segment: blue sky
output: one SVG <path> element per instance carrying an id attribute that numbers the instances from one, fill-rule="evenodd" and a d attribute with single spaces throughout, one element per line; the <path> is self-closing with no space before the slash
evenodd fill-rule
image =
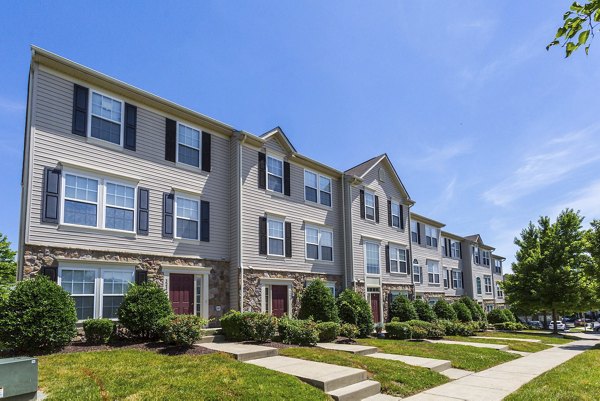
<path id="1" fill-rule="evenodd" d="M 279 124 L 300 152 L 342 170 L 387 151 L 416 204 L 413 210 L 448 224 L 446 230 L 463 235 L 478 233 L 502 255 L 514 259 L 513 237 L 531 220 L 542 214 L 556 215 L 566 205 L 581 210 L 588 220 L 600 217 L 600 132 L 598 88 L 600 81 L 600 42 L 595 41 L 587 58 L 582 51 L 565 60 L 561 49 L 545 50 L 571 1 L 506 1 L 440 1 L 396 1 L 251 1 L 164 2 L 90 2 L 22 2 L 5 4 L 0 19 L 0 77 L 0 147 L 1 185 L 0 229 L 16 245 L 17 240 L 23 132 L 30 44 L 34 44 L 249 132 L 260 134 Z"/>

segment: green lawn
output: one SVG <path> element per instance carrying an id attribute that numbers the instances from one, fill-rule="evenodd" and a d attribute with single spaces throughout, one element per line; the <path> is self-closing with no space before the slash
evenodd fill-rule
<path id="1" fill-rule="evenodd" d="M 442 344 L 436 344 L 424 342 L 417 342 L 402 340 L 374 339 L 370 338 L 357 340 L 360 344 L 374 346 L 379 348 L 381 352 L 396 354 L 407 355 L 446 360 L 450 360 L 453 367 L 473 371 L 481 371 L 493 366 L 519 358 L 518 355 L 491 349 L 478 348 L 460 345 Z"/>
<path id="2" fill-rule="evenodd" d="M 408 365 L 398 361 L 386 360 L 339 351 L 335 351 L 316 348 L 288 348 L 279 350 L 280 355 L 314 361 L 363 369 L 367 371 L 370 379 L 375 380 L 381 383 L 383 393 L 396 396 L 403 397 L 420 392 L 426 389 L 446 383 L 449 379 L 439 373 L 423 368 Z"/>
<path id="3" fill-rule="evenodd" d="M 328 398 L 322 391 L 302 382 L 297 378 L 252 365 L 239 362 L 222 354 L 168 356 L 149 351 L 133 350 L 116 350 L 112 351 L 82 352 L 44 356 L 39 357 L 39 373 L 40 387 L 49 395 L 48 400 L 194 400 L 260 400 L 264 399 L 293 400 L 327 400 Z"/>
<path id="4" fill-rule="evenodd" d="M 581 354 L 531 381 L 509 396 L 504 400 L 509 401 L 536 401 L 540 400 L 549 401 L 589 401 L 598 400 L 600 396 L 600 347 L 596 347 Z"/>
<path id="5" fill-rule="evenodd" d="M 542 343 L 547 344 L 563 344 L 574 341 L 571 339 L 566 339 L 561 335 L 556 336 L 551 334 L 541 334 L 537 331 L 523 332 L 501 332 L 487 331 L 485 332 L 480 332 L 476 333 L 477 336 L 496 337 L 516 338 L 529 339 L 539 339 Z"/>
<path id="6" fill-rule="evenodd" d="M 484 343 L 497 344 L 508 345 L 510 350 L 526 352 L 536 352 L 550 348 L 552 347 L 545 344 L 524 342 L 518 341 L 502 340 L 494 339 L 492 336 L 488 339 L 482 339 L 470 337 L 456 336 L 445 336 L 444 338 L 449 340 L 479 343 Z"/>

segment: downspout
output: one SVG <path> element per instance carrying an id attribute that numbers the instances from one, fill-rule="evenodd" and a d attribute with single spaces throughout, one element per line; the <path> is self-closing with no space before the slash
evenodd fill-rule
<path id="1" fill-rule="evenodd" d="M 408 204 L 408 217 L 407 228 L 409 235 L 409 244 L 410 260 L 408 261 L 410 264 L 410 272 L 411 270 L 410 279 L 413 292 L 413 299 L 416 299 L 416 286 L 414 282 L 414 266 L 412 262 L 414 259 L 412 245 L 411 219 L 411 214 L 410 209 L 412 206 L 412 204 Z"/>
<path id="2" fill-rule="evenodd" d="M 346 210 L 345 203 L 346 205 L 345 194 L 345 174 L 342 173 L 341 181 L 342 197 L 342 215 L 343 237 L 344 261 L 344 269 L 345 273 L 344 282 L 344 289 L 347 288 L 350 282 L 351 275 L 348 269 L 347 241 L 346 222 Z"/>
<path id="3" fill-rule="evenodd" d="M 243 166 L 243 145 L 247 137 L 248 136 L 242 132 L 242 138 L 238 142 L 238 173 L 239 177 L 237 185 L 238 197 L 239 195 L 238 202 L 238 250 L 237 248 L 240 273 L 240 283 L 239 294 L 240 298 L 239 303 L 241 313 L 244 311 L 244 268 L 242 246 L 242 241 L 243 237 L 242 232 L 242 201 L 243 193 L 242 189 L 243 185 L 243 174 L 242 176 Z"/>

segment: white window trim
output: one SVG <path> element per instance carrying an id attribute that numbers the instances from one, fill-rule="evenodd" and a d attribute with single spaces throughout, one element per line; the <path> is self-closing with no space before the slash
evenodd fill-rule
<path id="1" fill-rule="evenodd" d="M 125 104 L 124 100 L 111 94 L 110 94 L 91 88 L 89 90 L 87 121 L 87 138 L 114 146 L 124 147 L 124 136 Z M 92 112 L 92 105 L 93 93 L 110 98 L 121 103 L 121 111 L 120 134 L 120 143 L 118 144 L 99 138 L 94 137 L 91 135 L 92 125 L 92 115 L 101 119 L 115 123 L 115 121 L 107 119 L 101 116 L 94 115 Z"/>
<path id="2" fill-rule="evenodd" d="M 481 277 L 476 277 L 475 283 L 476 287 L 476 294 L 478 295 L 482 295 L 482 286 Z"/>
<path id="3" fill-rule="evenodd" d="M 365 201 L 364 204 L 364 210 L 365 220 L 376 221 L 376 205 L 375 196 L 376 196 L 374 192 L 369 190 L 364 190 Z M 369 195 L 373 197 L 373 206 L 367 206 L 367 196 Z M 373 209 L 373 217 L 372 219 L 368 217 L 367 211 L 368 207 Z"/>
<path id="4" fill-rule="evenodd" d="M 413 280 L 415 284 L 422 284 L 423 282 L 423 273 L 421 267 L 422 266 L 418 263 L 414 263 L 414 261 L 413 259 L 412 268 Z M 415 275 L 418 275 L 419 277 L 419 281 L 416 281 L 415 279 Z M 415 273 L 418 272 L 418 274 Z"/>
<path id="5" fill-rule="evenodd" d="M 200 241 L 200 233 L 201 211 L 201 205 L 200 198 L 192 197 L 189 195 L 184 194 L 180 192 L 175 192 L 174 197 L 174 228 L 174 238 L 180 240 L 198 242 Z M 198 206 L 197 235 L 197 239 L 193 239 L 189 238 L 181 237 L 177 235 L 177 219 L 181 218 L 177 214 L 177 206 L 179 197 L 186 200 L 197 202 Z M 195 220 L 183 217 L 180 219 L 191 221 L 195 221 Z"/>
<path id="6" fill-rule="evenodd" d="M 463 289 L 462 276 L 460 271 L 452 270 L 451 273 L 451 277 L 453 281 L 452 283 L 455 290 L 456 289 Z"/>
<path id="7" fill-rule="evenodd" d="M 451 270 L 445 267 L 442 267 L 443 276 L 442 280 L 444 283 L 443 282 L 444 289 L 450 289 L 451 285 Z"/>
<path id="8" fill-rule="evenodd" d="M 364 267 L 365 275 L 368 276 L 380 277 L 381 275 L 381 254 L 380 256 L 381 250 L 380 251 L 381 246 L 380 243 L 372 241 L 364 241 L 363 249 L 364 253 Z M 369 273 L 368 270 L 368 261 L 367 248 L 368 244 L 377 246 L 378 252 L 378 273 Z"/>
<path id="9" fill-rule="evenodd" d="M 454 259 L 460 259 L 462 256 L 460 250 L 460 242 L 458 241 L 450 240 L 450 245 L 451 251 L 450 256 Z"/>
<path id="10" fill-rule="evenodd" d="M 429 225 L 425 225 L 425 243 L 427 247 L 436 248 L 439 246 L 439 230 L 435 227 Z M 430 234 L 432 234 L 435 232 L 435 236 L 426 234 L 429 230 Z M 433 239 L 435 239 L 436 243 L 434 247 L 433 243 Z M 431 244 L 427 244 L 427 243 L 428 238 L 430 240 Z"/>
<path id="11" fill-rule="evenodd" d="M 400 202 L 394 201 L 392 198 L 391 203 L 391 219 L 392 227 L 400 229 L 401 227 L 401 223 L 402 219 L 401 210 L 402 210 L 400 206 L 401 206 Z M 398 214 L 394 214 L 394 206 L 395 204 L 398 208 Z M 394 225 L 394 217 L 398 217 L 398 225 Z"/>
<path id="12" fill-rule="evenodd" d="M 285 219 L 277 218 L 269 216 L 267 218 L 267 255 L 277 257 L 285 257 L 286 253 L 285 234 Z M 282 225 L 282 233 L 283 233 L 281 238 L 275 237 L 271 237 L 269 231 L 269 221 L 280 222 Z M 275 254 L 271 253 L 270 246 L 270 238 L 281 240 L 283 244 L 282 249 L 282 254 Z"/>
<path id="13" fill-rule="evenodd" d="M 266 163 L 265 167 L 266 183 L 266 190 L 274 193 L 283 194 L 285 190 L 285 186 L 284 177 L 285 173 L 284 168 L 285 170 L 284 162 L 283 158 L 275 155 L 271 153 L 272 154 L 266 154 L 265 163 Z M 282 173 L 281 176 L 269 172 L 269 158 L 276 160 L 281 162 L 281 169 Z M 269 188 L 269 175 L 276 177 L 281 178 L 281 191 L 276 191 Z"/>
<path id="14" fill-rule="evenodd" d="M 61 173 L 60 215 L 60 226 L 74 227 L 91 230 L 99 230 L 113 232 L 132 234 L 136 235 L 137 219 L 137 199 L 138 185 L 135 183 L 104 176 L 92 174 L 87 172 L 71 169 L 63 169 Z M 109 228 L 106 227 L 105 215 L 106 209 L 106 182 L 132 187 L 134 190 L 134 209 L 133 207 L 134 217 L 133 228 L 131 231 Z M 97 198 L 97 202 L 84 201 L 73 198 L 66 198 L 66 175 L 73 175 L 84 178 L 98 181 Z M 66 200 L 70 200 L 83 203 L 95 204 L 97 209 L 96 216 L 96 226 L 91 226 L 64 222 L 65 211 L 64 209 Z"/>
<path id="15" fill-rule="evenodd" d="M 438 286 L 441 284 L 440 281 L 440 269 L 439 262 L 430 260 L 426 261 L 427 268 L 428 280 L 428 284 L 435 285 L 433 286 Z M 429 275 L 432 274 L 433 276 L 433 281 L 429 281 Z M 429 272 L 431 265 L 433 272 Z M 437 273 L 435 268 L 435 267 L 437 267 Z M 435 279 L 436 279 L 437 277 L 437 283 Z"/>
<path id="16" fill-rule="evenodd" d="M 261 313 L 272 313 L 272 295 L 271 286 L 276 285 L 287 286 L 287 296 L 288 300 L 287 304 L 288 308 L 287 314 L 291 319 L 292 315 L 292 306 L 293 284 L 293 280 L 289 279 L 265 278 L 266 279 L 260 278 L 261 298 Z M 267 300 L 266 291 L 268 287 L 269 292 L 269 296 Z"/>
<path id="17" fill-rule="evenodd" d="M 413 243 L 418 243 L 419 235 L 420 235 L 418 229 L 418 224 L 415 220 L 411 220 L 410 234 L 410 238 Z M 417 235 L 417 239 L 415 240 L 413 240 L 413 233 Z"/>
<path id="18" fill-rule="evenodd" d="M 192 268 L 187 268 L 178 266 L 174 268 L 162 264 L 164 276 L 163 288 L 169 297 L 170 273 L 181 274 L 194 274 L 194 315 L 198 315 L 202 318 L 209 319 L 209 277 L 211 269 L 209 268 L 200 268 L 196 267 Z M 202 305 L 198 305 L 197 301 L 198 295 L 198 284 L 202 287 L 201 293 L 202 297 Z"/>
<path id="19" fill-rule="evenodd" d="M 202 137 L 203 131 L 199 127 L 185 123 L 180 121 L 176 121 L 176 164 L 190 168 L 200 169 L 202 165 Z M 193 165 L 179 161 L 179 145 L 180 147 L 179 138 L 179 129 L 180 125 L 190 128 L 199 132 L 199 145 L 198 149 L 199 155 L 199 159 L 198 166 Z M 184 146 L 194 149 L 188 145 L 182 144 Z"/>
<path id="20" fill-rule="evenodd" d="M 408 275 L 408 261 L 406 260 L 407 252 L 406 248 L 393 245 L 390 245 L 389 249 L 390 265 L 390 273 Z M 400 251 L 404 251 L 404 256 L 405 270 L 404 272 L 400 270 L 400 264 L 402 261 L 399 256 L 400 255 Z M 392 260 L 397 261 L 397 271 L 392 270 Z"/>
<path id="21" fill-rule="evenodd" d="M 333 198 L 332 194 L 333 190 L 333 179 L 328 176 L 320 174 L 312 170 L 304 169 L 304 177 L 303 175 L 304 183 L 304 200 L 313 204 L 317 204 L 324 207 L 329 208 L 333 208 Z M 321 195 L 320 182 L 321 178 L 327 179 L 330 183 L 330 187 L 331 191 L 330 192 L 324 191 L 323 192 L 329 193 L 331 205 L 328 205 L 321 203 Z M 317 196 L 317 201 L 315 202 L 311 201 L 306 198 L 306 188 L 307 186 L 316 190 Z M 306 179 L 306 174 L 307 172 L 316 176 L 316 188 L 311 186 L 307 184 Z"/>
<path id="22" fill-rule="evenodd" d="M 481 252 L 481 260 L 483 265 L 487 266 L 491 266 L 491 252 L 489 251 L 484 250 L 482 251 Z M 487 264 L 486 262 L 487 259 Z"/>
<path id="23" fill-rule="evenodd" d="M 473 256 L 472 256 L 474 264 L 481 264 L 481 251 L 479 247 L 475 246 L 473 246 L 472 248 Z"/>
<path id="24" fill-rule="evenodd" d="M 333 230 L 321 227 L 310 225 L 305 225 L 305 231 L 304 229 L 305 237 L 305 248 L 304 246 L 305 254 L 305 259 L 311 261 L 319 261 L 328 263 L 332 263 L 335 261 L 334 248 L 334 237 Z M 308 238 L 306 232 L 308 229 L 317 230 L 317 237 L 318 243 L 309 243 L 312 245 L 317 245 L 318 249 L 318 258 L 316 259 L 308 257 L 307 246 L 309 245 Z M 331 234 L 332 259 L 330 260 L 323 259 L 322 244 L 322 233 L 325 232 Z M 284 232 L 285 230 L 285 224 L 284 226 Z M 285 231 L 284 233 L 284 239 L 285 237 Z"/>
<path id="25" fill-rule="evenodd" d="M 493 288 L 492 277 L 487 275 L 485 276 L 484 277 L 484 288 L 485 294 L 492 294 L 493 292 Z M 489 291 L 488 292 L 488 288 L 489 286 Z"/>

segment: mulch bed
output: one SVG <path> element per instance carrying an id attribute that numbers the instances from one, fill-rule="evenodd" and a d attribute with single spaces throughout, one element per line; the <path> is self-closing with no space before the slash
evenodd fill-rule
<path id="1" fill-rule="evenodd" d="M 168 345 L 161 342 L 147 342 L 143 343 L 127 342 L 120 342 L 103 345 L 92 345 L 82 342 L 70 344 L 60 351 L 56 352 L 60 354 L 65 353 L 100 351 L 107 351 L 121 349 L 132 349 L 157 352 L 157 353 L 167 355 L 198 355 L 209 354 L 217 352 L 200 346 L 194 346 L 190 348 L 181 346 Z"/>

